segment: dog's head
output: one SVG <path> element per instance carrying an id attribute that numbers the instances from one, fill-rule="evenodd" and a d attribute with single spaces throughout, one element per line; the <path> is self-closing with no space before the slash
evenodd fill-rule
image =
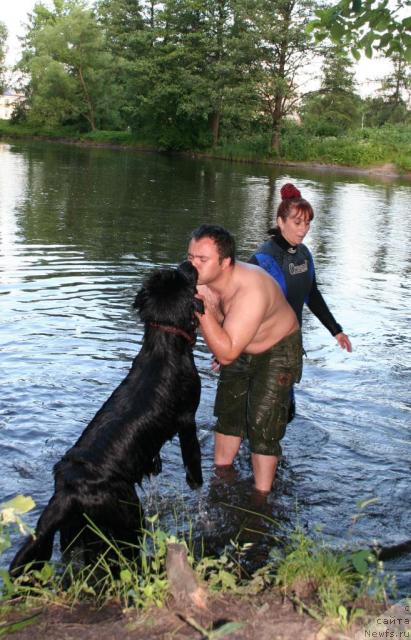
<path id="1" fill-rule="evenodd" d="M 204 313 L 202 301 L 195 297 L 198 274 L 196 269 L 189 261 L 185 261 L 176 269 L 157 269 L 146 280 L 135 298 L 134 307 L 138 310 L 141 320 L 145 323 L 156 323 L 178 327 L 190 333 L 197 327 L 197 320 L 195 316 L 195 311 Z"/>

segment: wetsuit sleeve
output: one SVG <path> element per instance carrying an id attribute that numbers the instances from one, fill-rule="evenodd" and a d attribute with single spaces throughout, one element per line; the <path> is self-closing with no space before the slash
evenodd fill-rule
<path id="1" fill-rule="evenodd" d="M 330 311 L 323 297 L 318 288 L 315 276 L 314 274 L 312 285 L 306 301 L 307 305 L 311 311 L 330 332 L 334 336 L 342 332 L 342 328 L 340 324 L 338 324 Z"/>

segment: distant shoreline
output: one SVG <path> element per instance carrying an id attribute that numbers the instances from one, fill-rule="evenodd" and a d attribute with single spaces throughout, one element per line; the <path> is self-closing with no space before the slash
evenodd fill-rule
<path id="1" fill-rule="evenodd" d="M 39 135 L 0 133 L 0 142 L 9 142 L 18 140 L 40 142 L 47 142 L 84 147 L 112 149 L 118 151 L 123 150 L 151 153 L 163 153 L 194 158 L 205 158 L 237 163 L 269 165 L 275 167 L 286 167 L 331 173 L 331 172 L 378 177 L 386 179 L 402 179 L 411 180 L 411 172 L 400 172 L 393 162 L 367 167 L 351 166 L 318 162 L 277 160 L 267 159 L 231 158 L 210 152 L 184 151 L 166 151 L 150 146 L 114 143 L 106 141 L 98 141 L 60 137 L 55 137 Z"/>
<path id="2" fill-rule="evenodd" d="M 181 152 L 187 155 L 200 158 L 203 157 L 214 159 L 225 160 L 231 162 L 235 162 L 255 164 L 267 164 L 271 166 L 284 167 L 312 170 L 312 169 L 327 172 L 347 173 L 351 174 L 377 176 L 391 179 L 400 178 L 411 180 L 411 172 L 405 172 L 401 173 L 393 163 L 388 163 L 368 167 L 364 167 L 341 165 L 329 163 L 301 161 L 302 162 L 295 161 L 263 159 L 254 160 L 237 158 L 231 159 L 208 153 L 192 152 Z"/>

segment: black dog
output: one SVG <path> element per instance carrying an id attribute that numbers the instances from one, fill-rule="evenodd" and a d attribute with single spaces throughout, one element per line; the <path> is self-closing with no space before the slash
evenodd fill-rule
<path id="1" fill-rule="evenodd" d="M 178 432 L 187 481 L 192 489 L 202 485 L 201 456 L 196 432 L 195 415 L 200 397 L 200 379 L 194 363 L 192 350 L 197 322 L 194 311 L 203 312 L 202 304 L 196 297 L 197 270 L 188 262 L 183 262 L 178 269 L 157 270 L 146 281 L 136 297 L 134 305 L 145 325 L 143 345 L 127 376 L 90 422 L 77 442 L 54 467 L 55 492 L 39 519 L 34 536 L 27 539 L 10 564 L 10 574 L 15 577 L 21 574 L 28 562 L 37 568 L 51 557 L 55 532 L 60 531 L 61 548 L 64 553 L 71 545 L 81 547 L 84 561 L 89 564 L 103 551 L 103 541 L 96 536 L 88 524 L 90 519 L 106 537 L 119 543 L 136 545 L 143 521 L 141 506 L 135 488 L 135 483 L 141 483 L 143 477 L 161 471 L 160 448 Z"/>

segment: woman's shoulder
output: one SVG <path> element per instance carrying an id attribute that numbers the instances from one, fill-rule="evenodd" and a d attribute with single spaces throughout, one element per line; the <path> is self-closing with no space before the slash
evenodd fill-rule
<path id="1" fill-rule="evenodd" d="M 270 237 L 259 245 L 254 255 L 263 254 L 274 255 L 282 250 L 280 248 L 274 240 Z"/>
<path id="2" fill-rule="evenodd" d="M 307 256 L 313 261 L 313 257 L 311 252 L 309 248 L 304 243 L 300 243 L 302 244 L 298 245 L 298 249 L 299 249 L 301 253 L 305 254 Z"/>

